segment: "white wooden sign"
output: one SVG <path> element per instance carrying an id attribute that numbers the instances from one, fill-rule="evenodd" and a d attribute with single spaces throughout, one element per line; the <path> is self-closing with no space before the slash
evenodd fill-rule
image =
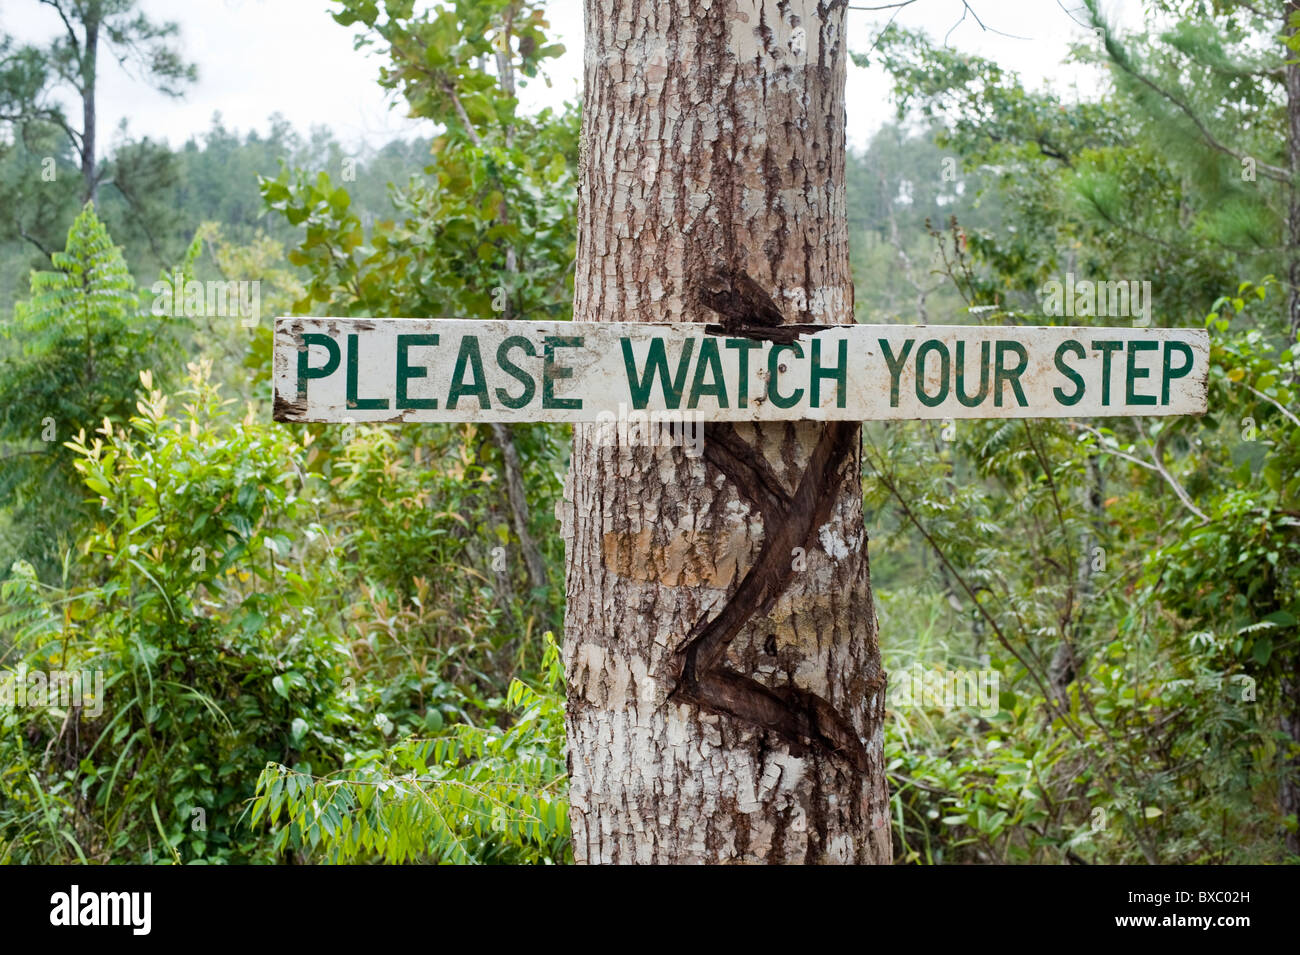
<path id="1" fill-rule="evenodd" d="M 276 320 L 274 355 L 275 418 L 287 421 L 530 421 L 583 422 L 641 412 L 692 420 L 736 421 L 1074 417 L 1201 414 L 1207 407 L 1208 333 L 1201 329 L 867 325 L 785 326 L 771 330 L 783 340 L 765 340 L 703 324 L 591 323 L 432 319 L 283 317 Z"/>

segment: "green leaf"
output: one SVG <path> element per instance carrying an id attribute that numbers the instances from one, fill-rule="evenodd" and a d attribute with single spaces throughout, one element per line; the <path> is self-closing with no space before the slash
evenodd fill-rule
<path id="1" fill-rule="evenodd" d="M 1252 655 L 1256 662 L 1262 666 L 1267 664 L 1272 654 L 1274 644 L 1270 635 L 1263 634 L 1256 637 L 1253 642 L 1253 646 Z"/>

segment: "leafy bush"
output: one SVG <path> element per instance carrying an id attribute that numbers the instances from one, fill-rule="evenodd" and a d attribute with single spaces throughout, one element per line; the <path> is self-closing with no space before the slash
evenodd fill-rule
<path id="1" fill-rule="evenodd" d="M 316 436 L 258 422 L 254 403 L 242 415 L 209 379 L 210 366 L 196 363 L 184 388 L 167 397 L 144 372 L 145 393 L 127 427 L 106 420 L 97 432 L 68 441 L 94 517 L 59 587 L 42 584 L 28 564 L 16 562 L 0 593 L 0 624 L 28 671 L 93 670 L 103 675 L 103 699 L 4 709 L 0 753 L 0 859 L 24 862 L 108 861 L 271 862 L 291 854 L 315 856 L 313 840 L 268 839 L 248 826 L 246 807 L 258 780 L 248 767 L 274 764 L 295 778 L 341 762 L 375 778 L 414 772 L 460 784 L 430 804 L 442 812 L 468 793 L 499 808 L 494 818 L 457 823 L 426 844 L 412 827 L 400 839 L 352 846 L 405 857 L 417 852 L 449 859 L 557 861 L 566 853 L 561 679 L 552 643 L 546 657 L 547 691 L 535 691 L 504 676 L 531 645 L 512 628 L 521 606 L 483 573 L 495 535 L 474 456 L 454 433 L 424 465 L 409 462 L 411 430 L 366 427 L 339 448 L 330 477 L 312 466 Z M 373 808 L 382 833 L 393 823 L 384 806 L 430 821 L 414 804 L 382 797 Z M 389 737 L 442 731 L 448 736 L 385 747 Z M 507 709 L 523 710 L 509 731 L 494 728 Z"/>
<path id="2" fill-rule="evenodd" d="M 962 707 L 892 706 L 885 739 L 900 860 L 915 862 L 1267 862 L 1289 858 L 1279 836 L 1295 830 L 1294 799 L 1300 753 L 1288 726 L 1299 726 L 1295 667 L 1300 600 L 1300 422 L 1294 417 L 1296 356 L 1244 319 L 1248 306 L 1266 307 L 1268 283 L 1244 283 L 1206 320 L 1212 332 L 1210 415 L 1200 419 L 1167 419 L 1126 427 L 1124 422 L 962 422 L 945 444 L 926 423 L 869 432 L 867 497 L 892 531 L 876 542 L 873 563 L 886 630 L 886 665 L 895 681 L 913 665 L 986 669 L 1001 675 L 999 712 L 984 718 Z M 892 589 L 891 580 L 916 580 L 919 565 L 925 587 Z"/>
<path id="3" fill-rule="evenodd" d="M 251 819 L 273 827 L 275 848 L 307 849 L 326 862 L 380 861 L 394 863 L 428 860 L 449 863 L 548 863 L 570 861 L 563 717 L 563 674 L 558 647 L 549 632 L 546 636 L 546 686 L 537 690 L 516 679 L 511 683 L 505 703 L 519 714 L 508 730 L 463 724 L 438 737 L 408 739 L 387 750 L 362 752 L 341 772 L 317 778 L 276 763 L 269 763 L 259 778 Z"/>
<path id="4" fill-rule="evenodd" d="M 330 580 L 333 557 L 316 524 L 311 483 L 300 468 L 304 451 L 282 429 L 258 426 L 250 413 L 237 421 L 200 364 L 194 365 L 175 416 L 168 415 L 169 399 L 143 374 L 146 391 L 128 428 L 106 421 L 92 440 L 83 432 L 69 444 L 86 487 L 94 493 L 95 527 L 82 539 L 74 584 L 42 588 L 21 564 L 3 589 L 7 620 L 18 624 L 15 640 L 29 669 L 96 670 L 103 674 L 104 699 L 70 706 L 5 709 L 1 749 L 7 798 L 0 805 L 0 852 L 14 861 L 118 860 L 271 861 L 272 852 L 236 822 L 254 784 L 247 767 L 273 759 L 305 766 L 342 746 L 356 722 L 342 683 L 348 653 L 339 635 L 340 598 Z M 37 811 L 46 828 L 58 827 L 65 837 L 53 842 L 33 826 Z"/>

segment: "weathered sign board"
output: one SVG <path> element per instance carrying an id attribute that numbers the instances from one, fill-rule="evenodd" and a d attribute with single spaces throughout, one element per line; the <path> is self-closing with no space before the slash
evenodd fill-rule
<path id="1" fill-rule="evenodd" d="M 287 421 L 408 421 L 412 422 L 515 421 L 589 422 L 640 411 L 710 421 L 851 420 L 1068 417 L 1201 414 L 1207 409 L 1208 333 L 1200 329 L 874 325 L 786 326 L 740 334 L 705 324 L 591 323 L 438 319 L 285 317 L 276 320 L 274 355 L 275 418 Z"/>

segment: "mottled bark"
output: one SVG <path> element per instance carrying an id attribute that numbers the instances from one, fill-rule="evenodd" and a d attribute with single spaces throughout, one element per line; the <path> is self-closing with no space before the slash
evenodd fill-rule
<path id="1" fill-rule="evenodd" d="M 807 423 L 713 429 L 703 456 L 690 458 L 681 449 L 600 445 L 598 426 L 577 426 L 564 510 L 567 598 L 565 644 L 574 852 L 578 862 L 889 862 L 891 854 L 881 730 L 885 698 L 861 509 L 858 428 Z M 586 67 L 574 318 L 583 321 L 717 321 L 849 323 L 854 319 L 844 194 L 844 3 L 586 0 Z M 761 290 L 776 305 L 753 304 L 749 290 Z M 743 298 L 733 316 L 725 298 L 733 292 Z"/>

